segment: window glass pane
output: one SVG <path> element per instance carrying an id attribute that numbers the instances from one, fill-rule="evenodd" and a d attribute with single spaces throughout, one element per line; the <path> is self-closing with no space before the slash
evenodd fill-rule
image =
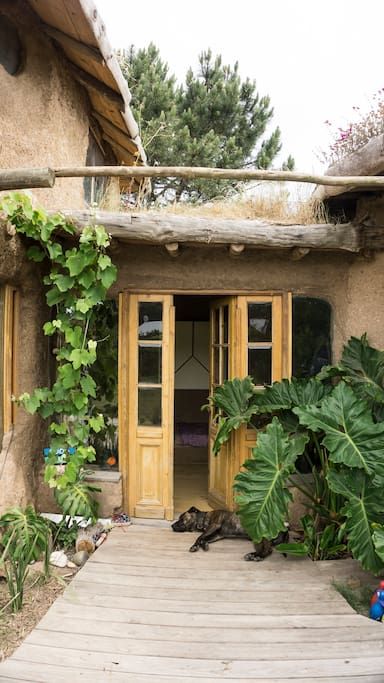
<path id="1" fill-rule="evenodd" d="M 229 376 L 228 359 L 228 348 L 226 347 L 222 347 L 222 381 L 226 380 Z"/>
<path id="2" fill-rule="evenodd" d="M 219 354 L 219 347 L 214 347 L 213 349 L 214 361 L 213 363 L 214 367 L 214 372 L 213 383 L 218 385 L 219 383 L 220 385 L 220 375 Z"/>
<path id="3" fill-rule="evenodd" d="M 272 305 L 270 301 L 265 303 L 248 303 L 248 338 L 249 342 L 257 342 L 272 341 Z"/>
<path id="4" fill-rule="evenodd" d="M 224 305 L 222 311 L 223 309 L 223 343 L 228 343 L 228 305 Z"/>
<path id="5" fill-rule="evenodd" d="M 139 345 L 139 366 L 138 379 L 139 383 L 161 384 L 162 378 L 162 350 L 161 345 Z"/>
<path id="6" fill-rule="evenodd" d="M 215 309 L 214 313 L 213 338 L 213 343 L 219 343 L 220 341 L 219 333 L 220 325 L 220 309 Z"/>
<path id="7" fill-rule="evenodd" d="M 309 297 L 293 297 L 293 346 L 292 371 L 294 377 L 309 377 L 317 374 L 323 365 L 331 364 L 331 307 L 329 303 L 320 299 Z"/>
<path id="8" fill-rule="evenodd" d="M 162 302 L 139 302 L 139 340 L 162 340 Z"/>
<path id="9" fill-rule="evenodd" d="M 161 388 L 144 388 L 140 387 L 138 390 L 138 425 L 157 426 L 161 426 Z"/>
<path id="10" fill-rule="evenodd" d="M 265 384 L 270 385 L 272 382 L 272 348 L 254 348 L 252 349 L 248 349 L 248 373 L 252 378 L 255 385 L 263 385 Z"/>

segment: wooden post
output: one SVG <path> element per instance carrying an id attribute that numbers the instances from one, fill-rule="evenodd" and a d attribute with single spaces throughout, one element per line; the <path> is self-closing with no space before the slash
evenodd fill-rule
<path id="1" fill-rule="evenodd" d="M 229 248 L 229 252 L 230 256 L 234 257 L 238 257 L 239 256 L 243 253 L 245 249 L 245 245 L 243 244 L 230 244 Z"/>
<path id="2" fill-rule="evenodd" d="M 55 174 L 53 170 L 49 168 L 36 169 L 22 168 L 17 169 L 0 169 L 0 190 L 13 190 L 22 189 L 45 188 L 52 188 L 55 183 Z"/>
<path id="3" fill-rule="evenodd" d="M 296 247 L 292 249 L 291 254 L 291 260 L 296 261 L 300 260 L 306 256 L 310 251 L 310 248 Z"/>
<path id="4" fill-rule="evenodd" d="M 180 252 L 179 250 L 179 246 L 178 242 L 171 242 L 173 243 L 169 243 L 165 244 L 165 248 L 170 256 L 174 258 L 178 256 Z"/>

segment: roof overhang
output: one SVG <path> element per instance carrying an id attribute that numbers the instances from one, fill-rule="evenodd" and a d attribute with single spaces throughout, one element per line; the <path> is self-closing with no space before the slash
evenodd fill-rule
<path id="1" fill-rule="evenodd" d="M 49 0 L 27 0 L 42 22 L 42 29 L 55 43 L 59 45 L 68 61 L 73 77 L 85 87 L 88 93 L 92 109 L 91 114 L 99 125 L 103 138 L 112 148 L 118 164 L 125 165 L 141 165 L 147 161 L 141 142 L 138 127 L 130 108 L 131 95 L 115 55 L 107 39 L 105 26 L 95 5 L 92 0 L 57 0 L 53 3 Z"/>

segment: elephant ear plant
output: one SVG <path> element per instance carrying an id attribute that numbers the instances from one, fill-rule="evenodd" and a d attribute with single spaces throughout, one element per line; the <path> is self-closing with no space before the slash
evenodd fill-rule
<path id="1" fill-rule="evenodd" d="M 104 428 L 103 414 L 96 414 L 91 409 L 90 401 L 97 398 L 97 386 L 91 374 L 91 367 L 96 361 L 99 340 L 90 335 L 91 324 L 96 310 L 106 298 L 107 291 L 116 279 L 116 269 L 107 253 L 110 242 L 108 234 L 102 226 L 94 225 L 85 227 L 78 238 L 74 226 L 60 214 L 48 215 L 41 209 L 34 208 L 27 196 L 21 193 L 14 193 L 1 200 L 0 207 L 17 231 L 33 242 L 26 252 L 31 260 L 48 264 L 48 272 L 43 279 L 47 288 L 46 301 L 53 314 L 44 326 L 44 334 L 55 339 L 56 377 L 52 387 L 36 388 L 31 394 L 25 393 L 18 398 L 19 403 L 31 414 L 37 413 L 49 422 L 50 441 L 46 459 L 45 480 L 54 490 L 57 501 L 65 512 L 95 517 L 97 512 L 96 505 L 90 501 L 95 488 L 84 482 L 84 466 L 95 459 L 95 450 L 91 444 L 92 436 Z"/>
<path id="2" fill-rule="evenodd" d="M 258 430 L 256 446 L 234 481 L 238 511 L 242 524 L 256 543 L 263 538 L 272 539 L 283 529 L 288 515 L 288 506 L 292 497 L 288 486 L 296 486 L 307 497 L 308 513 L 302 520 L 303 543 L 280 545 L 280 551 L 310 555 L 314 560 L 340 556 L 347 549 L 368 570 L 379 574 L 384 568 L 384 353 L 370 346 L 364 334 L 360 339 L 352 337 L 345 347 L 339 365 L 325 368 L 316 378 L 284 380 L 262 390 L 256 388 L 249 377 L 227 381 L 210 397 L 210 403 L 219 409 L 218 430 L 214 449 L 217 454 L 233 430 L 269 416 L 271 422 L 264 430 Z M 299 470 L 304 461 L 313 476 L 311 485 L 306 484 Z"/>

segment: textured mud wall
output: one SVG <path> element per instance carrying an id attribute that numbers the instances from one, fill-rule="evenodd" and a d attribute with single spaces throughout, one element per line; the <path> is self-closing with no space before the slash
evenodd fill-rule
<path id="1" fill-rule="evenodd" d="M 88 101 L 86 93 L 72 78 L 65 61 L 42 31 L 38 19 L 24 0 L 1 0 L 0 11 L 16 23 L 25 52 L 25 65 L 18 75 L 10 76 L 0 64 L 0 167 L 31 167 L 84 164 L 88 146 Z M 15 344 L 18 383 L 14 390 L 18 394 L 49 383 L 50 356 L 47 341 L 42 332 L 42 326 L 48 317 L 39 266 L 28 261 L 25 254 L 26 247 L 20 238 L 7 236 L 4 226 L 0 221 L 0 285 L 9 284 L 17 288 L 19 305 Z M 14 428 L 6 434 L 0 447 L 0 512 L 10 505 L 33 502 L 42 466 L 42 447 L 46 445 L 45 426 L 39 417 L 28 415 L 18 408 Z M 66 179 L 57 182 L 53 189 L 32 190 L 36 201 L 46 208 L 80 208 L 84 206 L 83 179 Z"/>
<path id="2" fill-rule="evenodd" d="M 37 17 L 24 0 L 1 0 L 0 13 L 6 15 L 17 24 L 19 34 L 25 50 L 25 66 L 17 76 L 11 76 L 0 64 L 0 167 L 4 168 L 79 165 L 85 164 L 88 142 L 88 101 L 84 89 L 77 85 L 69 73 L 67 63 L 42 31 Z M 84 206 L 83 179 L 58 179 L 53 189 L 32 190 L 38 201 L 47 208 L 80 208 Z"/>
<path id="3" fill-rule="evenodd" d="M 118 281 L 114 287 L 115 292 L 130 288 L 157 291 L 163 289 L 188 291 L 192 289 L 197 291 L 212 290 L 233 292 L 291 291 L 296 294 L 320 297 L 331 303 L 333 314 L 333 345 L 335 358 L 338 354 L 348 334 L 348 328 L 345 307 L 348 292 L 349 272 L 353 257 L 330 254 L 311 253 L 301 261 L 295 262 L 290 260 L 286 253 L 246 250 L 241 257 L 231 259 L 227 249 L 214 248 L 208 249 L 186 248 L 177 259 L 171 259 L 162 248 L 131 246 L 126 250 L 126 255 L 118 254 L 113 257 L 118 267 Z"/>
<path id="4" fill-rule="evenodd" d="M 25 255 L 26 248 L 18 236 L 9 237 L 2 223 L 0 223 L 0 284 L 10 284 L 16 287 L 19 294 L 18 301 L 18 322 L 15 329 L 14 352 L 17 369 L 17 379 L 13 388 L 16 395 L 26 391 L 31 392 L 35 387 L 45 385 L 49 382 L 49 356 L 47 339 L 42 332 L 42 326 L 47 317 L 47 312 L 41 282 L 41 274 L 35 264 L 28 261 Z M 42 465 L 41 449 L 45 444 L 45 427 L 40 417 L 28 415 L 20 407 L 16 412 L 15 424 L 12 429 L 5 434 L 0 449 L 0 513 L 8 506 L 18 504 L 23 505 L 34 500 L 38 471 Z"/>

